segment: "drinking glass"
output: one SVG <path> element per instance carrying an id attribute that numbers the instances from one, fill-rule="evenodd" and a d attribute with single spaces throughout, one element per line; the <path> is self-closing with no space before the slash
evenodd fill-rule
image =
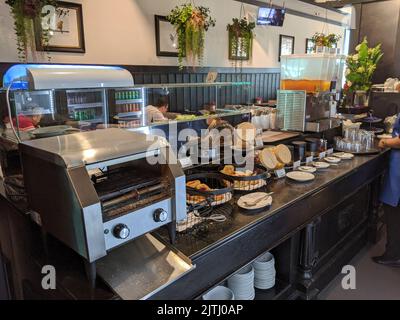
<path id="1" fill-rule="evenodd" d="M 353 151 L 357 153 L 360 153 L 361 151 L 361 146 L 362 146 L 360 142 L 356 142 L 354 143 L 353 144 Z"/>
<path id="2" fill-rule="evenodd" d="M 340 146 L 343 139 L 341 138 L 343 137 L 335 136 L 334 139 L 334 144 L 336 149 L 340 149 Z"/>

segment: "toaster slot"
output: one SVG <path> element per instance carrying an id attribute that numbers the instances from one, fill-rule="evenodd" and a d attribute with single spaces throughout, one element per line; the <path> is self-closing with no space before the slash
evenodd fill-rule
<path id="1" fill-rule="evenodd" d="M 146 172 L 146 176 L 135 168 L 127 168 L 125 167 L 98 173 L 92 176 L 92 181 L 97 192 L 102 206 L 103 220 L 105 222 L 144 207 L 148 205 L 162 200 L 171 196 L 171 191 L 170 184 L 167 178 L 159 175 L 157 176 L 157 172 Z"/>

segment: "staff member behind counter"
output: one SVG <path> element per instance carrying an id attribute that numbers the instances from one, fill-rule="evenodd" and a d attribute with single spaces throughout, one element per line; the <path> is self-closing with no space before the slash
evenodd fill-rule
<path id="1" fill-rule="evenodd" d="M 400 114 L 399 114 L 393 130 L 393 138 L 381 140 L 379 146 L 382 148 L 390 148 L 391 150 L 389 169 L 386 176 L 380 199 L 384 206 L 384 210 L 387 229 L 387 240 L 385 253 L 381 256 L 372 258 L 377 263 L 393 267 L 400 267 Z"/>
<path id="2" fill-rule="evenodd" d="M 157 100 L 156 104 L 154 106 L 149 104 L 146 108 L 147 124 L 150 124 L 155 122 L 159 122 L 166 121 L 169 119 L 165 117 L 165 114 L 168 110 L 169 104 L 168 100 L 168 96 L 162 95 L 160 95 Z"/>
<path id="3" fill-rule="evenodd" d="M 19 129 L 21 131 L 30 131 L 35 129 L 38 128 L 43 116 L 43 109 L 38 106 L 38 105 L 34 103 L 30 103 L 28 106 L 27 104 L 24 114 L 19 114 L 17 118 L 19 119 L 17 119 L 13 118 L 13 125 Z M 9 122 L 8 116 L 5 120 L 6 123 Z"/>

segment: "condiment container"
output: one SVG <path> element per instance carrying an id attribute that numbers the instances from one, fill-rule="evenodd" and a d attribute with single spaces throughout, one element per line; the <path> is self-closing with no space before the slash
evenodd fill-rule
<path id="1" fill-rule="evenodd" d="M 307 144 L 306 156 L 317 156 L 319 148 L 319 145 L 320 139 L 314 138 L 308 138 L 304 140 L 308 143 Z"/>
<path id="2" fill-rule="evenodd" d="M 294 148 L 294 162 L 299 161 L 303 161 L 305 158 L 307 146 L 307 143 L 304 141 L 293 141 L 292 144 Z"/>

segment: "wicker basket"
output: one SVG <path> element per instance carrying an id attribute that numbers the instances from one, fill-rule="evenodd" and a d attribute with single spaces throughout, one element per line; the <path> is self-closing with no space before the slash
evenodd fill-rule
<path id="1" fill-rule="evenodd" d="M 269 179 L 270 181 L 271 175 L 264 168 L 260 166 L 256 166 L 253 171 L 253 175 L 249 176 L 235 176 L 224 173 L 221 172 L 225 179 L 229 178 L 234 181 L 234 190 L 241 192 L 250 192 L 261 188 L 267 186 Z M 242 171 L 243 167 L 234 165 L 235 171 Z M 223 171 L 224 166 L 220 167 L 220 171 Z"/>
<path id="2" fill-rule="evenodd" d="M 200 190 L 195 188 L 189 187 L 186 188 L 187 196 L 187 203 L 191 205 L 203 203 L 208 204 L 212 206 L 216 206 L 221 205 L 230 201 L 233 197 L 233 186 L 234 184 L 233 179 L 225 177 L 224 175 L 217 173 L 212 173 L 198 173 L 190 175 L 186 177 L 186 181 L 189 183 L 197 180 L 206 185 L 211 189 L 209 190 Z"/>

